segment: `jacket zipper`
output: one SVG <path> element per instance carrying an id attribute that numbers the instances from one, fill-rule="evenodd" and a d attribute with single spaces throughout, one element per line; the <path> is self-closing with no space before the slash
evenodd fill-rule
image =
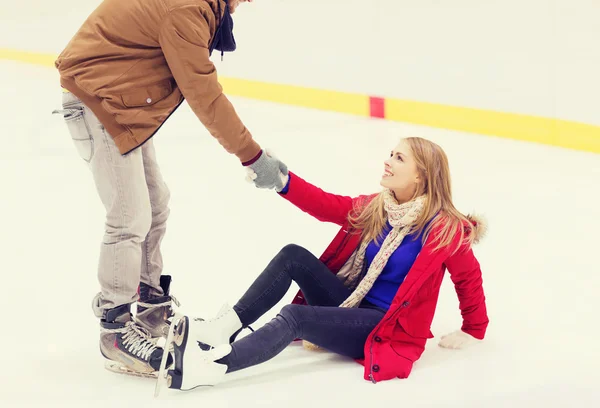
<path id="1" fill-rule="evenodd" d="M 369 377 L 372 383 L 375 384 L 376 384 L 376 380 L 374 378 L 373 371 L 373 367 L 372 360 L 373 354 L 372 350 L 373 346 L 373 339 L 371 339 L 370 350 L 370 355 L 371 357 L 369 366 L 370 368 L 370 373 Z"/>
<path id="2" fill-rule="evenodd" d="M 398 308 L 389 315 L 389 317 L 381 321 L 377 327 L 380 327 L 380 325 L 385 325 L 391 319 L 395 318 L 402 308 L 406 308 L 407 299 L 398 307 Z M 429 278 L 430 274 L 425 275 L 425 277 L 421 276 L 411 287 L 407 289 L 405 299 L 408 298 L 408 295 L 414 287 L 420 287 L 425 279 Z M 373 355 L 372 348 L 372 343 L 376 335 L 374 334 L 371 339 L 370 352 L 370 362 L 369 360 L 370 373 L 369 377 L 373 383 L 377 383 L 376 382 L 373 375 L 372 364 Z M 417 282 L 419 285 L 417 286 Z"/>
<path id="3" fill-rule="evenodd" d="M 372 344 L 376 335 L 374 334 L 371 339 L 370 350 L 370 356 L 369 365 L 370 371 L 369 378 L 375 385 L 376 381 L 374 378 L 373 371 L 373 357 Z M 396 316 L 402 308 L 405 308 L 406 300 L 396 310 L 392 312 L 390 316 L 386 319 L 381 321 L 379 325 L 386 324 L 388 321 Z M 414 285 L 414 283 L 407 291 L 407 296 Z M 429 233 L 425 236 L 425 241 L 428 239 Z"/>
<path id="4" fill-rule="evenodd" d="M 372 349 L 374 339 L 376 335 L 374 334 L 372 338 L 371 337 L 370 351 L 369 349 L 370 356 L 369 365 L 370 371 L 369 378 L 374 385 L 378 382 L 374 379 L 373 368 L 373 347 Z M 389 317 L 381 322 L 380 321 L 380 325 L 383 324 L 387 324 L 388 321 L 396 316 L 400 309 L 405 308 L 405 302 L 404 302 L 394 311 L 393 311 Z"/>

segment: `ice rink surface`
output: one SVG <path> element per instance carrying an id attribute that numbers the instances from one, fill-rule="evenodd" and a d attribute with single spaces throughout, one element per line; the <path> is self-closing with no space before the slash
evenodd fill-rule
<path id="1" fill-rule="evenodd" d="M 439 337 L 461 327 L 461 317 L 454 288 L 446 274 L 432 328 L 434 336 L 409 378 L 373 384 L 362 379 L 362 367 L 353 361 L 327 353 L 306 351 L 297 343 L 263 365 L 232 374 L 219 386 L 187 392 L 164 391 L 160 399 L 153 399 L 154 381 L 117 375 L 104 370 L 98 344 L 98 323 L 91 312 L 91 299 L 98 289 L 96 277 L 97 255 L 103 231 L 104 212 L 85 164 L 77 155 L 61 116 L 50 112 L 60 107 L 61 94 L 55 70 L 1 61 L 0 72 L 3 96 L 0 100 L 3 122 L 0 155 L 2 232 L 0 239 L 3 269 L 3 361 L 0 406 L 79 407 L 198 407 L 207 408 L 261 406 L 285 407 L 384 406 L 425 407 L 600 407 L 599 365 L 600 267 L 598 261 L 600 221 L 600 156 L 534 144 L 322 112 L 236 98 L 231 98 L 240 116 L 261 145 L 272 149 L 294 172 L 327 191 L 347 195 L 377 192 L 385 158 L 401 136 L 423 136 L 440 144 L 450 157 L 455 203 L 463 213 L 476 212 L 485 216 L 489 224 L 488 236 L 474 249 L 482 268 L 490 322 L 486 340 L 460 352 L 438 348 Z M 172 291 L 182 304 L 181 311 L 210 318 L 224 302 L 234 303 L 279 249 L 289 243 L 301 244 L 319 256 L 338 228 L 310 218 L 270 191 L 258 190 L 244 180 L 245 174 L 237 159 L 224 151 L 184 104 L 154 139 L 161 168 L 172 193 L 171 214 L 163 247 L 165 273 L 174 276 Z M 284 300 L 260 321 L 268 321 L 298 290 L 294 285 Z"/>

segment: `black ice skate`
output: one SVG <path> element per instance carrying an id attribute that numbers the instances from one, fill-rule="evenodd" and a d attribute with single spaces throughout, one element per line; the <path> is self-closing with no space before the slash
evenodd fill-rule
<path id="1" fill-rule="evenodd" d="M 137 324 L 147 330 L 154 339 L 155 344 L 158 338 L 166 338 L 173 315 L 173 304 L 180 306 L 179 302 L 170 293 L 171 276 L 167 275 L 160 276 L 160 285 L 163 290 L 164 296 L 153 296 L 151 292 L 151 287 L 143 283 L 140 284 L 139 300 L 137 303 L 137 310 L 135 320 Z"/>
<path id="2" fill-rule="evenodd" d="M 148 331 L 136 324 L 132 319 L 130 311 L 130 305 L 126 304 L 106 311 L 105 316 L 100 323 L 101 327 L 100 346 L 102 355 L 108 360 L 105 365 L 108 370 L 119 373 L 144 377 L 157 378 L 158 373 L 163 355 L 163 349 L 154 344 Z M 165 363 L 168 367 L 172 362 L 172 358 L 169 353 L 165 353 Z"/>

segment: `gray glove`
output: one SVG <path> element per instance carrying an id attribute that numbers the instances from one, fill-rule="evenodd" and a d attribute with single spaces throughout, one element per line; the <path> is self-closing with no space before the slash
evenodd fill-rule
<path id="1" fill-rule="evenodd" d="M 285 186 L 285 180 L 287 180 L 288 173 L 288 169 L 286 165 L 267 151 L 263 151 L 258 160 L 247 166 L 249 173 L 253 173 L 251 178 L 257 188 L 275 189 L 280 192 Z"/>

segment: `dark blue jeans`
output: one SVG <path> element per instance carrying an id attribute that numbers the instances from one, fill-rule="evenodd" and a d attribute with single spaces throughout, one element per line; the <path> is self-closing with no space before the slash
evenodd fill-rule
<path id="1" fill-rule="evenodd" d="M 352 358 L 362 358 L 364 354 L 364 345 L 368 336 L 384 316 L 386 310 L 377 307 L 365 301 L 357 308 L 342 308 L 338 307 L 351 293 L 321 261 L 305 249 L 296 245 L 288 245 L 277 254 L 234 307 L 244 327 L 248 327 L 281 300 L 290 287 L 292 280 L 298 284 L 304 295 L 308 305 L 286 305 L 276 317 L 259 329 L 239 340 L 232 343 L 232 353 L 217 362 L 228 365 L 228 372 L 232 372 L 265 362 L 278 354 L 297 338 L 304 339 L 325 349 Z"/>

